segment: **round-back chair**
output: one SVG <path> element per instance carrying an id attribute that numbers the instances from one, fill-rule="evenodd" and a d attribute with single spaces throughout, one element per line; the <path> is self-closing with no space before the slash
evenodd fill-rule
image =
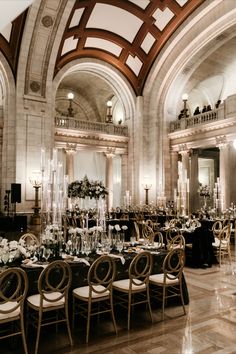
<path id="1" fill-rule="evenodd" d="M 1 339 L 22 334 L 22 338 L 24 349 L 25 354 L 29 353 L 28 352 L 24 326 L 24 304 L 25 298 L 27 294 L 28 288 L 28 279 L 25 271 L 20 268 L 8 268 L 0 273 L 0 325 L 16 321 L 20 321 L 20 327 L 15 326 L 15 327 L 9 325 L 9 331 L 6 332 L 4 331 L 2 336 L 0 336 L 0 340 Z"/>
<path id="2" fill-rule="evenodd" d="M 102 313 L 109 312 L 111 313 L 112 318 L 115 331 L 117 334 L 117 328 L 114 314 L 113 305 L 113 299 L 112 284 L 114 280 L 116 273 L 116 268 L 115 263 L 113 258 L 107 255 L 103 255 L 96 259 L 93 263 L 89 269 L 87 278 L 88 286 L 80 287 L 73 290 L 73 326 L 74 322 L 75 314 L 79 314 L 87 318 L 86 343 L 88 343 L 89 338 L 90 324 L 90 320 L 91 316 L 98 315 Z M 99 306 L 101 301 L 103 306 Z M 92 305 L 98 305 L 93 307 Z"/>

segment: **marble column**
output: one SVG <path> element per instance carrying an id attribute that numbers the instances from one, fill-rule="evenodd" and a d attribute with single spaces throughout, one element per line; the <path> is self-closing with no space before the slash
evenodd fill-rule
<path id="1" fill-rule="evenodd" d="M 126 154 L 122 154 L 121 157 L 121 196 L 124 196 L 126 191 L 129 190 L 131 193 L 132 195 L 132 185 L 131 180 L 129 184 L 128 173 L 128 155 Z M 121 198 L 121 202 L 123 203 L 123 201 Z"/>
<path id="2" fill-rule="evenodd" d="M 220 152 L 220 175 L 221 199 L 221 210 L 223 211 L 228 208 L 230 207 L 230 177 L 229 148 L 230 148 L 229 144 L 228 144 L 225 136 L 221 136 L 216 138 Z"/>
<path id="3" fill-rule="evenodd" d="M 176 204 L 176 200 L 173 199 L 176 198 L 177 185 L 178 175 L 178 160 L 179 156 L 178 151 L 173 151 L 173 149 L 170 153 L 171 157 L 171 191 L 173 200 Z"/>
<path id="4" fill-rule="evenodd" d="M 198 193 L 199 185 L 199 177 L 198 158 L 198 150 L 192 150 L 190 156 L 190 176 L 189 174 L 190 182 L 190 189 L 189 187 L 190 193 L 190 211 L 191 213 L 199 209 L 200 204 L 199 197 L 199 191 Z"/>
<path id="5" fill-rule="evenodd" d="M 106 158 L 106 186 L 108 190 L 107 204 L 107 208 L 108 212 L 113 206 L 113 158 L 115 155 L 115 148 L 107 148 L 107 152 L 105 152 Z"/>
<path id="6" fill-rule="evenodd" d="M 66 156 L 66 175 L 68 175 L 68 182 L 70 183 L 74 181 L 74 156 L 76 153 L 76 144 L 73 144 L 73 146 L 68 146 L 65 148 Z"/>

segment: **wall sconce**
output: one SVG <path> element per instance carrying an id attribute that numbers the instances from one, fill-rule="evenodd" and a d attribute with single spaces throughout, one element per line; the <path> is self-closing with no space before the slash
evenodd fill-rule
<path id="1" fill-rule="evenodd" d="M 110 100 L 108 100 L 106 104 L 107 105 L 107 109 L 106 122 L 109 123 L 113 123 L 112 118 L 112 111 L 111 113 L 112 105 L 112 101 Z"/>
<path id="2" fill-rule="evenodd" d="M 33 171 L 31 178 L 30 176 L 29 180 L 35 190 L 35 204 L 33 208 L 34 212 L 34 213 L 32 216 L 32 224 L 37 225 L 35 224 L 40 224 L 40 217 L 39 212 L 40 208 L 39 203 L 39 188 L 41 187 L 42 183 L 42 176 L 41 171 L 35 171 L 34 173 Z"/>
<path id="3" fill-rule="evenodd" d="M 74 111 L 73 113 L 72 103 L 74 98 L 74 94 L 71 92 L 70 91 L 67 95 L 68 100 L 69 100 L 68 115 L 70 117 L 74 117 Z"/>
<path id="4" fill-rule="evenodd" d="M 188 112 L 187 106 L 188 94 L 186 93 L 185 92 L 182 96 L 183 104 L 184 102 L 183 114 L 183 118 L 187 118 L 188 117 L 187 110 Z"/>

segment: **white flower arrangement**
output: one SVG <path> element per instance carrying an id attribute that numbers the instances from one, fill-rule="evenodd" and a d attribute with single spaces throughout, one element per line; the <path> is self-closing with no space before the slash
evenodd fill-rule
<path id="1" fill-rule="evenodd" d="M 121 228 L 119 224 L 116 224 L 114 227 L 117 232 L 121 231 Z"/>
<path id="2" fill-rule="evenodd" d="M 129 228 L 125 225 L 124 225 L 120 227 L 122 228 L 121 229 L 124 231 L 128 229 Z"/>
<path id="3" fill-rule="evenodd" d="M 5 264 L 9 264 L 18 259 L 22 258 L 26 258 L 30 257 L 33 252 L 35 251 L 37 246 L 31 245 L 27 246 L 24 240 L 20 240 L 19 242 L 14 240 L 13 241 L 9 241 L 8 239 L 0 237 L 0 262 L 2 262 Z"/>

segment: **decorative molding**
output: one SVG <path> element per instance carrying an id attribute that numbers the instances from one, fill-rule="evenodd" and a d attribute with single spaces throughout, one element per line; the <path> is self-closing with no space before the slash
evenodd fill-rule
<path id="1" fill-rule="evenodd" d="M 227 139 L 225 135 L 220 135 L 222 136 L 216 136 L 216 146 L 218 147 L 222 147 L 228 144 L 228 143 Z"/>
<path id="2" fill-rule="evenodd" d="M 42 21 L 41 21 L 43 25 L 43 26 L 47 28 L 52 26 L 53 24 L 53 18 L 51 16 L 47 15 L 45 15 L 42 19 Z"/>
<path id="3" fill-rule="evenodd" d="M 40 83 L 36 81 L 31 81 L 30 83 L 30 87 L 31 91 L 35 92 L 35 93 L 39 91 L 40 89 Z"/>

